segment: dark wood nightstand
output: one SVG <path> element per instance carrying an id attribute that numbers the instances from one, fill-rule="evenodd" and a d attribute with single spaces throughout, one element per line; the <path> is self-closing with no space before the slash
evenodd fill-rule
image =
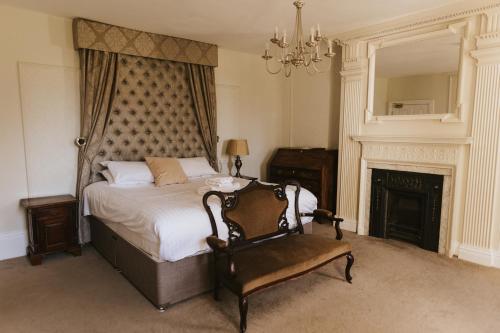
<path id="1" fill-rule="evenodd" d="M 43 255 L 62 251 L 66 251 L 76 256 L 81 255 L 81 248 L 78 242 L 78 231 L 77 216 L 78 202 L 76 198 L 71 195 L 62 195 L 58 196 L 54 196 L 24 199 L 20 201 L 21 206 L 25 208 L 27 213 L 27 223 L 29 244 L 27 249 L 29 258 L 32 265 L 39 265 L 42 261 Z"/>

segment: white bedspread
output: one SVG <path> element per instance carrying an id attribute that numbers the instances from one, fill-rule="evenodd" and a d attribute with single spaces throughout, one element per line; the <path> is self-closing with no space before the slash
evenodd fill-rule
<path id="1" fill-rule="evenodd" d="M 145 185 L 111 186 L 105 181 L 92 184 L 87 187 L 84 192 L 84 215 L 93 215 L 112 227 L 114 223 L 121 228 L 125 227 L 128 234 L 134 236 L 131 241 L 134 245 L 151 254 L 153 258 L 161 260 L 175 261 L 210 250 L 205 240 L 212 232 L 209 218 L 202 204 L 202 195 L 198 194 L 198 189 L 205 184 L 206 178 L 191 179 L 188 183 L 156 187 L 152 184 Z M 299 207 L 301 212 L 312 212 L 317 206 L 317 198 L 310 192 L 302 188 L 299 198 Z M 220 239 L 228 239 L 227 228 L 222 221 L 220 203 L 218 199 L 212 198 L 210 205 L 216 219 Z M 289 202 L 287 217 L 291 228 L 296 226 L 294 210 L 294 191 L 291 186 L 287 191 Z M 241 179 L 235 179 L 243 188 L 249 181 Z M 156 245 L 143 248 L 138 236 L 143 239 L 144 243 Z M 312 218 L 303 218 L 302 223 L 309 223 Z"/>

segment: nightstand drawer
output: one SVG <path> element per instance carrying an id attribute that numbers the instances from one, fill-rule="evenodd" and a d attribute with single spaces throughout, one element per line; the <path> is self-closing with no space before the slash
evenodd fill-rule
<path id="1" fill-rule="evenodd" d="M 32 213 L 34 218 L 35 218 L 39 221 L 42 221 L 54 219 L 68 219 L 71 217 L 72 207 L 70 206 L 55 206 L 57 207 L 40 208 L 34 209 Z"/>

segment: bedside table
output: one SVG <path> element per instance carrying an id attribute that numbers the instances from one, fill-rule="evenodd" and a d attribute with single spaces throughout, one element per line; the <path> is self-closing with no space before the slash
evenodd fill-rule
<path id="1" fill-rule="evenodd" d="M 27 217 L 28 238 L 29 244 L 27 249 L 29 258 L 32 265 L 40 265 L 44 255 L 56 252 L 66 251 L 76 256 L 81 255 L 81 248 L 78 242 L 78 229 L 77 218 L 78 202 L 76 198 L 71 195 L 62 195 L 58 196 L 54 196 L 24 199 L 20 201 L 21 206 L 26 209 Z"/>

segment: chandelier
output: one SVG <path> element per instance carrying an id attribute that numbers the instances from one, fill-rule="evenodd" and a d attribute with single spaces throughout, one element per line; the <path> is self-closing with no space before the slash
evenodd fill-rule
<path id="1" fill-rule="evenodd" d="M 271 54 L 269 43 L 266 43 L 265 53 L 262 57 L 266 62 L 266 70 L 271 74 L 277 74 L 283 71 L 286 78 L 291 76 L 293 66 L 297 68 L 304 66 L 308 74 L 312 75 L 329 71 L 331 67 L 332 60 L 334 56 L 332 40 L 325 38 L 321 35 L 319 23 L 316 28 L 311 26 L 310 35 L 307 41 L 304 41 L 302 25 L 302 19 L 301 12 L 304 5 L 304 1 L 298 0 L 293 3 L 297 10 L 295 23 L 294 36 L 289 44 L 285 29 L 280 37 L 278 27 L 275 28 L 274 36 L 270 40 L 276 51 L 274 55 Z M 329 61 L 328 67 L 323 69 L 319 69 L 319 63 L 323 61 L 321 54 L 321 48 L 322 44 L 327 47 L 327 52 L 323 54 Z M 275 65 L 276 69 L 271 69 L 269 63 L 272 58 L 276 58 Z"/>

